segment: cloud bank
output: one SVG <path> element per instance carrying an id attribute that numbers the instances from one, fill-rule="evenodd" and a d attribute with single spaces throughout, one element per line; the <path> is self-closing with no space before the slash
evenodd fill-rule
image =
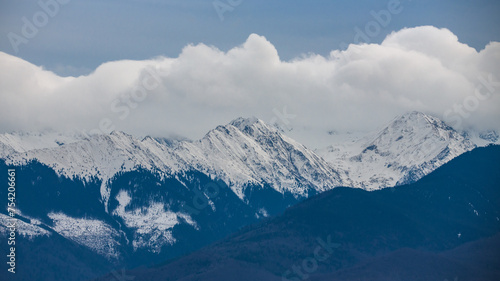
<path id="1" fill-rule="evenodd" d="M 226 52 L 203 44 L 186 46 L 177 58 L 160 57 L 143 61 L 115 61 L 102 64 L 91 75 L 76 77 L 62 77 L 16 57 L 0 52 L 0 132 L 53 130 L 100 131 L 120 130 L 139 135 L 167 136 L 174 134 L 196 139 L 201 137 L 210 129 L 240 116 L 255 116 L 267 122 L 278 123 L 297 139 L 313 146 L 323 133 L 330 131 L 356 131 L 371 130 L 387 122 L 397 115 L 412 110 L 422 111 L 443 119 L 458 129 L 500 130 L 500 43 L 492 42 L 479 52 L 463 43 L 450 30 L 424 26 L 392 32 L 381 44 L 350 45 L 346 50 L 333 50 L 328 57 L 311 54 L 289 61 L 281 61 L 275 47 L 263 37 L 255 34 L 250 35 L 244 44 Z"/>

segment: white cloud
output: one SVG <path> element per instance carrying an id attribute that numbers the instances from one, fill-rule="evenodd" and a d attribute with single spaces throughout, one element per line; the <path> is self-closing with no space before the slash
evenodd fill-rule
<path id="1" fill-rule="evenodd" d="M 0 53 L 0 131 L 53 129 L 58 130 L 89 130 L 97 128 L 113 128 L 139 135 L 166 135 L 174 133 L 196 139 L 201 137 L 210 129 L 240 116 L 255 116 L 267 121 L 280 120 L 276 114 L 285 108 L 288 113 L 296 115 L 287 126 L 293 129 L 292 136 L 314 147 L 319 136 L 315 133 L 333 130 L 369 130 L 381 125 L 399 114 L 412 110 L 419 110 L 441 118 L 448 111 L 447 119 L 454 124 L 479 129 L 500 129 L 500 86 L 485 100 L 478 100 L 477 106 L 472 99 L 481 79 L 492 75 L 494 81 L 500 80 L 500 43 L 492 42 L 479 52 L 463 43 L 449 30 L 425 26 L 400 30 L 391 34 L 380 44 L 350 45 L 346 51 L 333 50 L 329 57 L 310 55 L 290 61 L 281 61 L 274 46 L 263 37 L 251 34 L 245 43 L 226 52 L 202 44 L 186 46 L 177 58 L 161 57 L 145 61 L 119 61 L 105 63 L 88 76 L 64 78 L 5 53 Z M 460 117 L 457 105 L 465 106 L 464 117 Z M 481 86 L 481 92 L 489 93 L 487 87 Z"/>

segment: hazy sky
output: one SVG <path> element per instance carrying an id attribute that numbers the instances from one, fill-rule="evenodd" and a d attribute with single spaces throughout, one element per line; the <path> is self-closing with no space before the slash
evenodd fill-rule
<path id="1" fill-rule="evenodd" d="M 332 50 L 346 47 L 342 43 L 354 43 L 355 27 L 362 29 L 373 19 L 372 11 L 377 12 L 387 8 L 389 0 L 372 0 L 350 1 L 320 0 L 303 1 L 293 0 L 142 0 L 61 0 L 60 9 L 38 31 L 36 36 L 21 44 L 16 53 L 7 35 L 10 31 L 20 35 L 24 24 L 23 17 L 32 22 L 36 13 L 43 10 L 36 0 L 0 0 L 0 51 L 15 55 L 36 65 L 40 65 L 61 75 L 87 74 L 104 62 L 125 59 L 139 60 L 152 58 L 160 55 L 172 57 L 178 56 L 184 46 L 191 43 L 213 45 L 222 50 L 227 50 L 242 43 L 252 32 L 264 36 L 276 46 L 282 60 L 288 60 L 306 53 L 326 55 Z M 407 27 L 426 25 L 448 28 L 459 37 L 460 41 L 479 50 L 491 41 L 500 41 L 500 1 L 493 0 L 400 0 L 404 11 L 393 18 L 376 36 L 370 37 L 372 42 L 380 43 L 389 32 Z M 214 3 L 222 11 L 223 21 L 214 7 Z M 39 0 L 43 3 L 49 3 L 56 0 Z M 43 18 L 39 17 L 39 22 L 43 24 Z"/>
<path id="2" fill-rule="evenodd" d="M 0 132 L 53 129 L 109 132 L 116 129 L 137 135 L 165 136 L 176 134 L 194 139 L 202 137 L 208 130 L 238 117 L 256 116 L 268 123 L 277 123 L 296 139 L 316 148 L 328 131 L 368 131 L 378 127 L 400 114 L 413 110 L 429 113 L 444 120 L 457 129 L 500 130 L 500 67 L 499 4 L 495 1 L 372 1 L 297 1 L 259 1 L 237 0 L 203 1 L 121 1 L 42 0 L 41 5 L 31 1 L 1 1 L 0 78 Z"/>

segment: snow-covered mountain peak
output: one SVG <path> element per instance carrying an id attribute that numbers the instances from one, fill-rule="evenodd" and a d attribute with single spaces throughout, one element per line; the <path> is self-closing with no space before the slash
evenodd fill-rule
<path id="1" fill-rule="evenodd" d="M 402 114 L 394 118 L 394 120 L 390 123 L 397 122 L 411 122 L 417 120 L 424 120 L 430 123 L 431 123 L 438 119 L 432 116 L 419 111 L 411 111 Z"/>
<path id="2" fill-rule="evenodd" d="M 468 142 L 465 138 L 438 118 L 419 112 L 414 111 L 409 113 L 401 115 L 392 121 L 379 132 L 374 139 L 367 143 L 367 147 L 377 146 L 378 149 L 391 150 L 412 150 L 422 145 L 422 143 L 427 142 L 429 146 L 439 146 L 438 143 L 446 143 L 450 141 L 464 142 Z"/>
<path id="3" fill-rule="evenodd" d="M 227 125 L 231 125 L 243 131 L 245 128 L 250 127 L 257 123 L 264 123 L 259 119 L 258 118 L 251 116 L 253 117 L 246 118 L 240 117 L 232 121 Z"/>
<path id="4" fill-rule="evenodd" d="M 153 171 L 163 176 L 175 176 L 186 171 L 194 170 L 226 182 L 242 200 L 247 186 L 270 186 L 280 192 L 290 192 L 296 195 L 305 195 L 310 188 L 320 191 L 343 185 L 361 187 L 367 189 L 377 189 L 415 180 L 457 156 L 476 147 L 466 135 L 460 134 L 435 117 L 414 111 L 397 117 L 380 130 L 356 141 L 351 140 L 345 144 L 333 144 L 326 149 L 317 151 L 323 158 L 275 128 L 256 118 L 239 118 L 209 131 L 202 139 L 194 141 L 147 137 L 140 139 L 116 130 L 110 134 L 99 134 L 88 136 L 33 134 L 16 135 L 8 134 L 0 135 L 0 158 L 13 165 L 22 165 L 31 160 L 36 160 L 54 169 L 58 174 L 71 178 L 109 180 L 117 173 L 140 168 Z M 487 138 L 498 138 L 492 132 Z M 102 194 L 105 199 L 107 191 L 103 188 Z"/>
<path id="5" fill-rule="evenodd" d="M 423 126 L 428 127 L 426 126 L 431 126 L 449 130 L 452 129 L 448 125 L 438 118 L 418 111 L 412 111 L 401 115 L 397 117 L 390 123 L 392 127 L 399 127 L 401 126 L 418 128 Z"/>
<path id="6" fill-rule="evenodd" d="M 104 183 L 120 172 L 125 172 L 140 168 L 153 171 L 164 176 L 172 176 L 190 170 L 195 170 L 224 181 L 243 200 L 246 186 L 269 186 L 280 192 L 290 192 L 295 195 L 305 195 L 309 189 L 324 190 L 343 184 L 340 177 L 328 163 L 312 151 L 256 118 L 239 118 L 224 126 L 220 126 L 210 131 L 199 141 L 176 141 L 174 145 L 169 141 L 163 141 L 150 137 L 139 139 L 120 131 L 114 131 L 109 134 L 95 134 L 69 143 L 24 151 L 8 150 L 4 158 L 8 164 L 23 165 L 34 159 L 52 168 L 58 173 L 66 177 L 87 180 L 98 179 L 103 181 L 102 196 L 105 201 L 110 197 Z"/>
<path id="7" fill-rule="evenodd" d="M 339 176 L 326 161 L 299 143 L 287 137 L 258 119 L 246 119 L 240 118 L 224 126 L 219 126 L 208 133 L 199 141 L 181 143 L 175 150 L 176 154 L 183 158 L 185 162 L 190 163 L 205 173 L 216 176 L 226 182 L 240 198 L 244 198 L 245 187 L 250 184 L 259 185 L 268 184 L 278 191 L 283 192 L 287 191 L 296 194 L 304 195 L 308 188 L 324 190 L 340 185 L 341 181 Z"/>
<path id="8" fill-rule="evenodd" d="M 470 140 L 437 118 L 417 111 L 412 111 L 398 116 L 377 132 L 354 143 L 350 144 L 351 148 L 343 149 L 351 154 L 341 153 L 333 146 L 322 152 L 322 156 L 326 159 L 338 170 L 347 170 L 355 185 L 367 189 L 375 189 L 400 184 L 417 180 L 457 156 L 476 147 Z"/>
<path id="9" fill-rule="evenodd" d="M 133 139 L 133 136 L 121 131 L 117 131 L 115 130 L 111 132 L 110 135 L 116 137 L 116 138 L 120 138 Z"/>
<path id="10" fill-rule="evenodd" d="M 396 131 L 401 129 L 401 134 L 405 134 L 420 133 L 422 129 L 426 128 L 429 129 L 439 128 L 447 130 L 451 130 L 451 128 L 438 118 L 416 111 L 411 111 L 413 112 L 406 113 L 399 116 L 394 119 L 387 125 L 381 131 L 382 133 L 387 130 Z"/>

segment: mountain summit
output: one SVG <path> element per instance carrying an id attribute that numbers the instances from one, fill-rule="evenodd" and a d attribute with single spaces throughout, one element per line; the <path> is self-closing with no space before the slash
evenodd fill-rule
<path id="1" fill-rule="evenodd" d="M 454 158 L 476 147 L 471 141 L 437 118 L 417 111 L 413 111 L 399 116 L 376 132 L 356 142 L 349 144 L 345 147 L 333 145 L 318 152 L 338 170 L 345 170 L 353 182 L 353 186 L 371 190 L 413 182 Z"/>
<path id="2" fill-rule="evenodd" d="M 214 175 L 230 185 L 235 193 L 243 199 L 245 185 L 250 184 L 263 185 L 267 184 L 281 193 L 287 192 L 306 197 L 309 188 L 321 192 L 346 183 L 342 182 L 339 175 L 328 163 L 305 146 L 290 138 L 256 118 L 238 118 L 227 125 L 218 127 L 208 133 L 199 141 L 182 143 L 173 151 L 186 162 L 207 174 Z"/>

